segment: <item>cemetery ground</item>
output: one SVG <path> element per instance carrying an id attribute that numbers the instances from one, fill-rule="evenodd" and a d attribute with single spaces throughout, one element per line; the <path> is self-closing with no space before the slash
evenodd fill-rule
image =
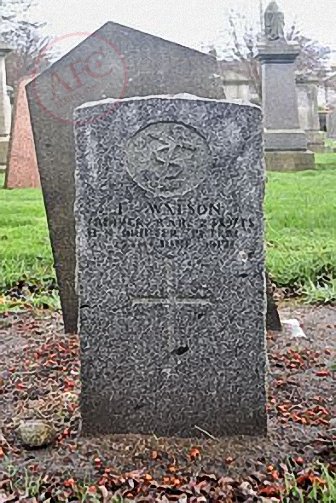
<path id="1" fill-rule="evenodd" d="M 241 437 L 221 439 L 212 438 L 211 432 L 202 432 L 202 425 L 197 425 L 198 439 L 162 439 L 155 436 L 127 435 L 112 435 L 102 438 L 85 439 L 79 436 L 80 418 L 78 406 L 79 384 L 78 336 L 63 334 L 55 279 L 41 192 L 35 189 L 7 191 L 0 189 L 0 252 L 1 256 L 0 287 L 0 394 L 2 405 L 0 409 L 1 430 L 0 441 L 0 501 L 114 501 L 176 501 L 213 502 L 256 501 L 336 501 L 335 460 L 336 429 L 335 416 L 336 246 L 336 154 L 317 154 L 318 170 L 293 173 L 268 173 L 266 193 L 267 257 L 268 269 L 275 285 L 282 319 L 296 318 L 300 320 L 307 338 L 296 338 L 285 330 L 282 334 L 269 333 L 267 337 L 269 362 L 268 393 L 269 434 L 267 439 Z M 29 449 L 22 445 L 18 432 L 20 421 L 34 418 L 45 421 L 56 432 L 51 444 L 41 449 Z"/>

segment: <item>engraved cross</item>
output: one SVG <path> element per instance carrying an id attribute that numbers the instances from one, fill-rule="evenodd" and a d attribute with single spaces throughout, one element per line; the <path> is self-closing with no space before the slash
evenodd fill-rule
<path id="1" fill-rule="evenodd" d="M 174 291 L 172 270 L 170 265 L 166 264 L 166 273 L 167 295 L 164 297 L 156 297 L 152 296 L 142 297 L 132 297 L 132 306 L 141 305 L 162 305 L 168 308 L 168 326 L 169 342 L 173 343 L 175 310 L 176 306 L 181 305 L 191 305 L 202 306 L 211 305 L 211 300 L 204 298 L 185 298 L 177 296 Z"/>

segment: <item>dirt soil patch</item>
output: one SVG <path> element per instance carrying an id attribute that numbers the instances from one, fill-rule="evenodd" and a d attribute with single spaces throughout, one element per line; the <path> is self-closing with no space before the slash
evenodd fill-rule
<path id="1" fill-rule="evenodd" d="M 307 338 L 295 338 L 288 332 L 268 334 L 269 374 L 269 398 L 268 403 L 269 433 L 267 438 L 236 437 L 213 440 L 206 435 L 195 431 L 195 438 L 185 439 L 137 435 L 113 435 L 88 439 L 80 436 L 80 417 L 78 399 L 80 390 L 79 371 L 79 341 L 77 335 L 63 335 L 60 315 L 47 311 L 3 315 L 0 321 L 0 396 L 1 400 L 0 415 L 1 426 L 0 445 L 0 501 L 111 501 L 112 495 L 119 495 L 125 499 L 141 501 L 229 501 L 259 501 L 267 497 L 279 502 L 284 486 L 284 478 L 289 470 L 293 472 L 302 485 L 312 484 L 319 478 L 312 467 L 319 461 L 334 471 L 336 434 L 335 373 L 332 366 L 336 360 L 336 307 L 291 307 L 281 308 L 281 319 L 297 318 L 301 323 Z M 43 449 L 28 450 L 21 445 L 17 431 L 20 422 L 28 419 L 41 419 L 53 426 L 57 435 L 53 444 Z"/>

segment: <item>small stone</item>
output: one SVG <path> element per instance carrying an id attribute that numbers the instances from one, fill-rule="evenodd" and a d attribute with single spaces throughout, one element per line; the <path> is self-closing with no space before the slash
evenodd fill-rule
<path id="1" fill-rule="evenodd" d="M 330 431 L 331 431 L 336 433 L 336 418 L 332 418 L 330 421 L 330 428 L 329 426 Z"/>
<path id="2" fill-rule="evenodd" d="M 245 481 L 239 486 L 239 488 L 244 497 L 245 496 L 253 496 L 253 497 L 257 496 L 256 492 L 253 490 L 252 486 L 249 482 Z"/>
<path id="3" fill-rule="evenodd" d="M 42 420 L 34 420 L 30 420 L 22 421 L 18 429 L 18 433 L 20 438 L 22 442 L 26 447 L 35 448 L 46 446 L 52 443 L 56 435 L 54 428 L 46 422 Z"/>

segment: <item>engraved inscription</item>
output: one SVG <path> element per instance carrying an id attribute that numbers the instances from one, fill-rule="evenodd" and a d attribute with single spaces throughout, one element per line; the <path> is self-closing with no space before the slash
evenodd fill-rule
<path id="1" fill-rule="evenodd" d="M 240 211 L 238 207 L 232 208 L 232 212 L 227 211 L 226 206 L 219 201 L 215 201 L 199 203 L 193 200 L 157 203 L 147 201 L 135 206 L 128 202 L 120 202 L 110 209 L 110 213 L 98 214 L 88 220 L 88 238 L 99 238 L 103 232 L 119 246 L 125 245 L 135 247 L 140 247 L 144 246 L 158 250 L 171 249 L 188 249 L 196 245 L 200 245 L 210 251 L 232 248 L 238 237 L 244 235 L 249 235 L 255 232 L 256 223 L 255 218 L 247 213 Z"/>
<path id="2" fill-rule="evenodd" d="M 197 187 L 205 178 L 212 161 L 210 150 L 204 138 L 192 128 L 183 124 L 170 122 L 153 123 L 137 133 L 129 140 L 127 145 L 128 173 L 139 186 L 155 195 L 159 195 L 165 197 L 180 196 Z"/>

